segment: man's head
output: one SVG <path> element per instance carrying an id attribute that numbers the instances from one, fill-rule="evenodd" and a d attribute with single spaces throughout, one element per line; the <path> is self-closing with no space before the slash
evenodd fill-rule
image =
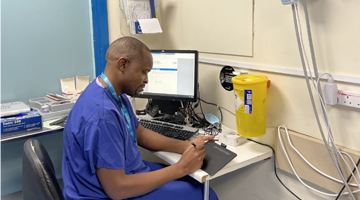
<path id="1" fill-rule="evenodd" d="M 104 73 L 110 80 L 114 87 L 116 92 L 125 93 L 131 96 L 134 96 L 140 93 L 143 89 L 148 81 L 147 74 L 152 68 L 153 62 L 151 52 L 149 48 L 143 43 L 137 39 L 132 37 L 123 37 L 118 39 L 111 43 L 107 51 L 106 56 L 106 60 L 107 62 Z"/>

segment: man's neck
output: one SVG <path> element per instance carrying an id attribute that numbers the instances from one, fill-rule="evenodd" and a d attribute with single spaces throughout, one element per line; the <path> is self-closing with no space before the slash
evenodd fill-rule
<path id="1" fill-rule="evenodd" d="M 110 78 L 109 76 L 105 74 L 105 75 L 108 79 L 113 87 L 118 97 L 119 96 L 122 94 L 121 89 L 116 87 L 118 84 L 113 84 L 114 80 L 113 82 L 110 75 Z M 109 88 L 109 87 L 105 81 L 100 77 L 99 80 L 108 90 Z"/>

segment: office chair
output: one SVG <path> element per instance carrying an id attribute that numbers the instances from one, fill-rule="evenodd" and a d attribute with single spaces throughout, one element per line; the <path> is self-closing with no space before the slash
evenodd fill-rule
<path id="1" fill-rule="evenodd" d="M 46 150 L 42 144 L 38 140 L 34 139 L 29 139 L 24 143 L 23 154 L 22 178 L 23 198 L 25 200 L 63 200 L 64 198 L 58 181 L 55 175 L 53 164 Z"/>

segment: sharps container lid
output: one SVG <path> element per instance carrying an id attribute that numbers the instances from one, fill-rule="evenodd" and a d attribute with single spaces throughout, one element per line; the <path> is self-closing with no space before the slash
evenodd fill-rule
<path id="1" fill-rule="evenodd" d="M 267 77 L 263 75 L 253 74 L 241 74 L 243 75 L 239 75 L 232 78 L 232 82 L 235 84 L 241 84 L 239 85 L 246 84 L 257 84 L 266 82 L 268 79 Z"/>

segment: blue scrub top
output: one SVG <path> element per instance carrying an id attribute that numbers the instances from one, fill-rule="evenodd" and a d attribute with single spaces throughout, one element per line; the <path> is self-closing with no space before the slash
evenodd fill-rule
<path id="1" fill-rule="evenodd" d="M 120 109 L 120 105 L 112 96 L 108 89 L 101 87 L 95 80 L 91 82 L 81 95 L 69 113 L 63 134 L 64 144 L 64 148 L 62 164 L 62 172 L 64 184 L 64 188 L 63 192 L 66 199 L 110 199 L 106 194 L 99 181 L 96 175 L 96 168 L 120 169 L 124 169 L 126 174 L 132 174 L 150 171 L 149 167 L 144 165 L 138 146 L 132 139 L 126 125 L 126 121 Z M 132 128 L 135 133 L 139 123 L 126 96 L 123 94 L 121 97 L 130 114 Z"/>

